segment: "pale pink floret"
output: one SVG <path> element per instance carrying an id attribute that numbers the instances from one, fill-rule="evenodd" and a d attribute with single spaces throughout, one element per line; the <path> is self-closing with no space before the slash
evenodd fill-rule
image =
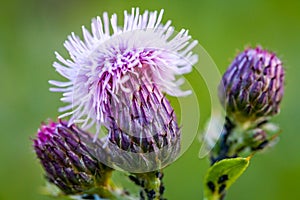
<path id="1" fill-rule="evenodd" d="M 190 94 L 190 91 L 182 91 L 179 87 L 184 81 L 176 76 L 191 72 L 193 66 L 198 60 L 197 56 L 190 51 L 197 45 L 197 40 L 192 42 L 187 30 L 182 29 L 179 33 L 175 33 L 170 20 L 163 24 L 161 22 L 164 10 L 152 12 L 145 11 L 143 14 L 139 14 L 139 8 L 133 9 L 131 14 L 124 12 L 124 23 L 122 28 L 117 25 L 117 15 L 113 14 L 109 20 L 107 12 L 103 14 L 103 18 L 98 17 L 92 20 L 91 27 L 91 34 L 84 26 L 82 29 L 84 39 L 82 40 L 73 33 L 68 38 L 64 44 L 70 55 L 70 59 L 65 59 L 56 52 L 56 56 L 59 61 L 52 64 L 60 74 L 69 80 L 67 82 L 49 81 L 54 87 L 49 90 L 63 93 L 62 101 L 68 104 L 67 106 L 60 108 L 60 112 L 66 112 L 59 117 L 71 116 L 69 123 L 81 122 L 83 128 L 88 128 L 97 122 L 98 128 L 105 122 L 105 114 L 111 99 L 118 101 L 119 90 L 126 91 L 130 88 L 124 87 L 124 83 L 129 80 L 132 75 L 147 79 L 155 84 L 161 91 L 174 96 L 182 96 Z"/>

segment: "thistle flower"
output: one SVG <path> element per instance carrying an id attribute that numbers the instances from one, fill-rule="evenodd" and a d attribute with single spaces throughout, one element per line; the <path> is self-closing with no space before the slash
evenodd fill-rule
<path id="1" fill-rule="evenodd" d="M 180 150 L 180 138 L 181 132 L 178 126 L 176 116 L 174 110 L 167 99 L 159 90 L 155 84 L 150 84 L 140 85 L 135 82 L 140 79 L 131 79 L 132 85 L 139 85 L 135 91 L 123 95 L 122 101 L 111 105 L 109 116 L 109 120 L 108 149 L 114 152 L 113 163 L 124 170 L 132 172 L 144 172 L 156 170 L 164 167 L 176 159 Z"/>
<path id="2" fill-rule="evenodd" d="M 34 147 L 36 154 L 40 161 L 45 171 L 45 175 L 48 181 L 56 185 L 65 194 L 79 194 L 93 192 L 93 189 L 100 188 L 106 186 L 109 177 L 111 173 L 111 169 L 98 161 L 95 155 L 94 149 L 102 146 L 99 141 L 92 142 L 92 137 L 79 129 L 74 125 L 68 127 L 66 122 L 59 121 L 58 123 L 53 122 L 49 122 L 49 124 L 42 124 L 38 132 L 37 137 L 34 141 Z"/>
<path id="3" fill-rule="evenodd" d="M 188 73 L 192 70 L 192 65 L 197 62 L 197 56 L 190 51 L 197 43 L 196 41 L 190 42 L 190 37 L 187 30 L 182 29 L 179 33 L 175 33 L 170 21 L 162 25 L 163 9 L 159 13 L 146 11 L 141 15 L 138 8 L 132 10 L 131 14 L 124 12 L 124 23 L 122 28 L 117 25 L 117 15 L 113 14 L 109 20 L 107 12 L 103 14 L 103 18 L 98 17 L 92 20 L 91 27 L 91 33 L 84 27 L 82 27 L 84 41 L 73 33 L 68 38 L 64 45 L 70 55 L 71 59 L 65 59 L 56 52 L 56 56 L 59 61 L 53 65 L 60 74 L 69 80 L 67 82 L 51 81 L 49 82 L 57 88 L 51 88 L 51 91 L 59 92 L 63 92 L 63 96 L 62 101 L 68 104 L 67 106 L 60 108 L 61 112 L 69 111 L 59 117 L 71 116 L 70 123 L 74 123 L 81 122 L 83 128 L 88 128 L 96 123 L 99 130 L 100 125 L 106 123 L 107 108 L 112 101 L 119 102 L 119 97 L 115 95 L 121 90 L 126 91 L 124 84 L 130 79 L 133 74 L 141 74 L 152 82 L 162 91 L 170 95 L 179 96 L 188 95 L 191 91 L 183 91 L 178 87 L 183 83 L 183 79 L 177 79 L 177 75 Z"/>
<path id="4" fill-rule="evenodd" d="M 278 113 L 280 109 L 279 105 L 283 97 L 284 85 L 284 70 L 282 66 L 282 63 L 276 55 L 258 47 L 254 49 L 247 49 L 238 55 L 228 68 L 223 77 L 219 89 L 219 97 L 221 102 L 225 108 L 229 117 L 232 117 L 237 122 L 243 123 L 249 121 L 253 121 L 262 120 Z"/>

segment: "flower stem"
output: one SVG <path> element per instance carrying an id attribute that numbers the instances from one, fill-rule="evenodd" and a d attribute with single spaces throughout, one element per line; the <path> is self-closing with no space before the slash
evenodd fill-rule
<path id="1" fill-rule="evenodd" d="M 230 135 L 231 135 L 234 128 L 235 128 L 235 124 L 227 117 L 226 116 L 225 121 L 223 131 L 222 131 L 219 142 L 216 145 L 212 151 L 210 157 L 211 166 L 213 165 L 217 162 L 222 160 L 228 158 L 236 157 L 236 155 L 230 155 L 231 143 L 231 142 L 229 139 Z M 218 197 L 218 200 L 224 200 L 226 195 L 226 193 L 224 193 Z"/>
<path id="2" fill-rule="evenodd" d="M 231 156 L 229 155 L 230 149 L 230 142 L 228 139 L 232 132 L 235 126 L 236 125 L 232 123 L 228 117 L 226 117 L 225 120 L 224 128 L 221 134 L 219 142 L 216 145 L 212 151 L 212 153 L 210 157 L 211 165 L 211 166 L 216 162 L 230 157 L 234 157 L 236 156 Z"/>
<path id="3" fill-rule="evenodd" d="M 163 198 L 164 189 L 165 189 L 162 181 L 163 177 L 163 175 L 162 171 L 155 171 L 151 172 L 143 173 L 129 175 L 130 180 L 134 182 L 137 185 L 141 187 L 140 194 L 140 199 L 143 200 L 165 200 L 167 199 Z"/>

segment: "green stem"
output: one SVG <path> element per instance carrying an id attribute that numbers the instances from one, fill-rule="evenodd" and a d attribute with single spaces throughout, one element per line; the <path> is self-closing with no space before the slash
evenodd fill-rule
<path id="1" fill-rule="evenodd" d="M 232 156 L 229 155 L 230 149 L 230 142 L 228 139 L 232 132 L 235 126 L 230 120 L 227 116 L 226 118 L 223 130 L 221 134 L 219 142 L 216 145 L 212 151 L 211 158 L 210 156 L 211 166 L 216 162 Z"/>
<path id="2" fill-rule="evenodd" d="M 226 195 L 226 193 L 224 193 L 224 194 L 220 196 L 220 200 L 224 200 Z"/>
<path id="3" fill-rule="evenodd" d="M 139 199 L 135 196 L 133 196 L 127 191 L 122 188 L 116 186 L 112 179 L 111 180 L 113 170 L 106 170 L 106 172 L 101 174 L 104 176 L 100 178 L 95 178 L 97 179 L 97 183 L 94 188 L 87 192 L 85 193 L 88 194 L 93 194 L 97 195 L 102 198 L 106 199 L 117 200 L 137 200 Z"/>
<path id="4" fill-rule="evenodd" d="M 140 199 L 143 200 L 165 200 L 163 197 L 164 190 L 164 186 L 162 182 L 163 174 L 161 171 L 154 171 L 152 172 L 133 174 L 129 176 L 130 180 L 132 181 L 137 185 L 141 187 L 140 195 Z"/>
<path id="5" fill-rule="evenodd" d="M 212 151 L 210 156 L 211 166 L 215 163 L 222 160 L 231 157 L 235 157 L 230 155 L 230 150 L 231 146 L 229 138 L 232 132 L 235 127 L 235 124 L 231 122 L 231 120 L 227 117 L 226 116 L 225 121 L 223 131 L 222 131 L 219 142 L 216 145 Z M 219 196 L 217 200 L 224 200 L 226 195 L 226 193 L 225 193 L 220 196 Z"/>

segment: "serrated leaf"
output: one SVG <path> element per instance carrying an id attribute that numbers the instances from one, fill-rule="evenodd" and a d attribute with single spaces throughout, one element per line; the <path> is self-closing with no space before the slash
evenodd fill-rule
<path id="1" fill-rule="evenodd" d="M 210 167 L 206 175 L 204 185 L 205 183 L 204 190 L 204 200 L 218 200 L 222 199 L 222 197 L 233 183 L 238 179 L 241 174 L 245 171 L 249 164 L 250 157 L 246 158 L 234 158 L 224 159 L 220 161 L 215 163 L 214 165 Z"/>

